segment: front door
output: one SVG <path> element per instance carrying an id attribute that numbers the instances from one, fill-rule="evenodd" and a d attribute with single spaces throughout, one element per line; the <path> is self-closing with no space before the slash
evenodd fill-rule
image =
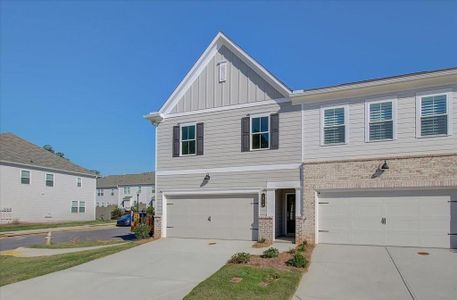
<path id="1" fill-rule="evenodd" d="M 286 194 L 286 231 L 287 235 L 294 235 L 295 233 L 295 211 L 296 207 L 295 199 L 296 195 L 294 194 Z"/>

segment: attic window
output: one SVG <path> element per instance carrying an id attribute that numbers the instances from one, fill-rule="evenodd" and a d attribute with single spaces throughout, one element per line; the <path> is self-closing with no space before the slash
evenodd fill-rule
<path id="1" fill-rule="evenodd" d="M 225 62 L 221 62 L 218 64 L 219 72 L 219 83 L 225 82 L 226 81 L 227 67 L 227 63 Z"/>

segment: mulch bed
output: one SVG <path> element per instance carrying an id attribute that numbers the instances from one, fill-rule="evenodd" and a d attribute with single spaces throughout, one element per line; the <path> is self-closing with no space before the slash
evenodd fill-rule
<path id="1" fill-rule="evenodd" d="M 260 255 L 251 255 L 250 261 L 246 264 L 259 267 L 268 267 L 277 269 L 281 271 L 303 271 L 308 268 L 312 252 L 314 248 L 314 245 L 307 245 L 302 253 L 308 261 L 306 268 L 298 268 L 288 265 L 287 262 L 289 260 L 293 257 L 294 253 L 285 252 L 279 253 L 278 257 L 270 258 L 265 258 Z"/>

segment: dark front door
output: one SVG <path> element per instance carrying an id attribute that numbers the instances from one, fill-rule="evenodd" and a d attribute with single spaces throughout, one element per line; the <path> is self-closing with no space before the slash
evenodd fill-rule
<path id="1" fill-rule="evenodd" d="M 286 194 L 286 231 L 288 235 L 291 234 L 295 234 L 295 208 L 296 210 L 295 203 L 295 199 L 296 195 L 294 194 Z"/>

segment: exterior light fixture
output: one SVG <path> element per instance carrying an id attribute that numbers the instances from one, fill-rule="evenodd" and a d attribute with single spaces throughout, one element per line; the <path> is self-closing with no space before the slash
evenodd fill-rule
<path id="1" fill-rule="evenodd" d="M 210 180 L 210 176 L 209 173 L 207 173 L 204 178 L 204 181 L 209 181 Z"/>
<path id="2" fill-rule="evenodd" d="M 265 200 L 266 196 L 265 198 L 265 193 L 262 193 L 261 196 L 261 207 L 265 207 Z"/>
<path id="3" fill-rule="evenodd" d="M 385 160 L 381 167 L 382 170 L 388 170 L 389 168 L 389 167 L 386 160 Z"/>

